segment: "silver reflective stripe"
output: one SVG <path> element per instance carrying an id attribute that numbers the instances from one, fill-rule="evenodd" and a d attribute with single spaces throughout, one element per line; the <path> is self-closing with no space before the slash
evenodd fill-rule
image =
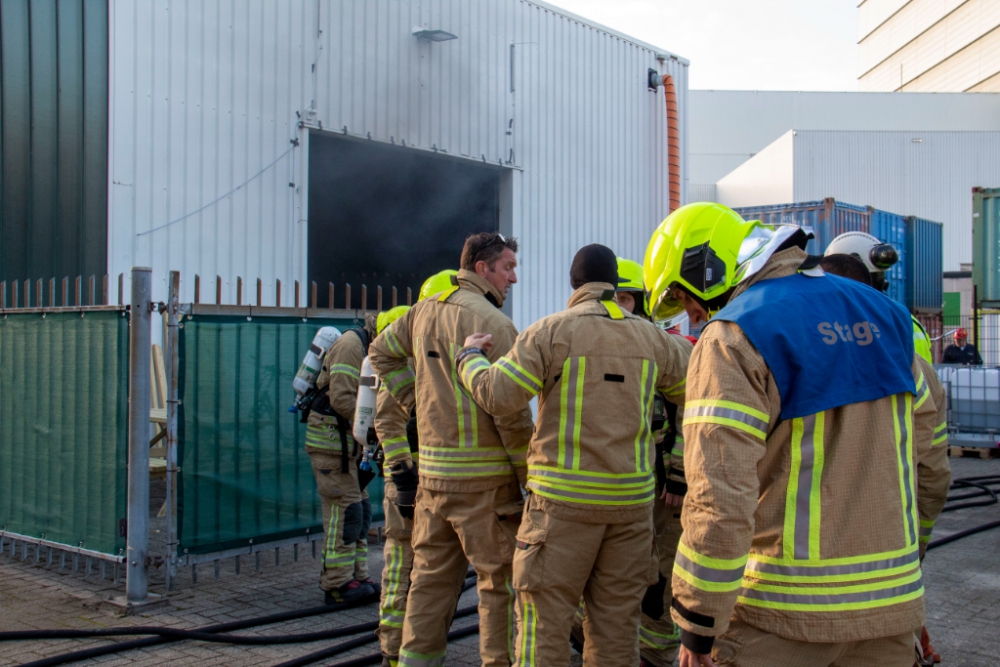
<path id="1" fill-rule="evenodd" d="M 767 433 L 768 423 L 756 417 L 735 409 L 715 406 L 696 406 L 684 409 L 684 420 L 690 417 L 709 416 L 713 416 L 732 420 L 745 424 L 765 433 Z"/>
<path id="2" fill-rule="evenodd" d="M 549 486 L 542 481 L 529 479 L 526 488 L 543 494 L 565 498 L 571 500 L 586 500 L 599 501 L 605 504 L 621 504 L 652 499 L 655 490 L 651 487 L 644 491 L 630 494 L 612 493 L 606 494 L 586 493 L 579 491 L 570 491 Z"/>
<path id="3" fill-rule="evenodd" d="M 494 465 L 464 464 L 449 466 L 434 465 L 425 458 L 422 461 L 420 467 L 420 473 L 444 475 L 447 476 L 459 476 L 493 474 L 509 474 L 514 471 L 509 463 Z"/>
<path id="4" fill-rule="evenodd" d="M 655 649 L 666 649 L 679 645 L 680 634 L 675 625 L 675 633 L 668 635 L 661 634 L 640 625 L 639 632 L 640 640 Z"/>
<path id="5" fill-rule="evenodd" d="M 564 401 L 563 412 L 565 416 L 565 421 L 563 433 L 564 447 L 564 458 L 562 467 L 568 469 L 579 468 L 579 463 L 576 459 L 576 450 L 575 427 L 577 419 L 577 411 L 579 407 L 576 401 L 579 384 L 582 380 L 580 370 L 580 357 L 567 359 L 564 372 L 563 383 Z"/>
<path id="6" fill-rule="evenodd" d="M 809 536 L 811 523 L 810 506 L 815 458 L 815 432 L 816 418 L 814 414 L 801 418 L 803 426 L 803 432 L 800 449 L 801 459 L 798 474 L 798 482 L 796 500 L 794 558 L 802 560 L 809 560 Z"/>
<path id="7" fill-rule="evenodd" d="M 382 443 L 384 454 L 387 459 L 391 458 L 400 452 L 409 449 L 408 441 L 404 438 L 393 438 L 387 440 Z"/>
<path id="8" fill-rule="evenodd" d="M 759 573 L 763 575 L 772 574 L 785 576 L 808 577 L 820 577 L 868 573 L 872 573 L 876 577 L 878 572 L 917 563 L 919 559 L 919 552 L 915 550 L 912 553 L 895 558 L 876 560 L 870 562 L 840 565 L 803 566 L 797 565 L 781 565 L 756 561 L 751 553 L 749 557 L 747 568 L 747 574 Z"/>
<path id="9" fill-rule="evenodd" d="M 398 663 L 399 667 L 444 667 L 445 656 L 443 653 L 439 656 L 430 656 L 423 654 L 418 654 L 409 652 L 404 649 L 401 649 Z"/>
<path id="10" fill-rule="evenodd" d="M 727 583 L 731 584 L 740 581 L 743 577 L 745 568 L 741 567 L 728 570 L 722 570 L 699 565 L 678 551 L 675 556 L 675 564 L 699 579 L 709 582 L 722 583 Z"/>
<path id="11" fill-rule="evenodd" d="M 913 514 L 914 503 L 911 479 L 911 463 L 909 454 L 910 434 L 907 425 L 907 417 L 910 417 L 905 393 L 896 396 L 897 415 L 900 434 L 899 451 L 900 461 L 903 471 L 903 483 L 906 500 L 906 505 L 903 509 L 908 530 L 909 539 L 908 544 L 914 544 L 917 540 L 916 529 Z"/>
<path id="12" fill-rule="evenodd" d="M 510 360 L 505 357 L 498 360 L 497 365 L 505 370 L 518 379 L 527 386 L 526 388 L 533 393 L 537 394 L 544 387 L 534 378 L 529 376 Z"/>
<path id="13" fill-rule="evenodd" d="M 912 582 L 894 587 L 860 592 L 822 595 L 816 594 L 798 594 L 763 591 L 750 588 L 741 588 L 740 595 L 749 599 L 775 603 L 786 603 L 810 605 L 829 605 L 870 602 L 886 600 L 916 592 L 922 589 L 922 578 L 918 579 Z"/>
<path id="14" fill-rule="evenodd" d="M 522 638 L 521 653 L 519 664 L 522 667 L 535 667 L 535 646 L 537 618 L 535 603 L 525 602 L 523 607 L 521 632 Z"/>
<path id="15" fill-rule="evenodd" d="M 508 455 L 505 450 L 498 448 L 469 448 L 465 449 L 451 448 L 442 448 L 422 447 L 421 450 L 425 460 L 431 461 L 436 460 L 458 460 L 483 459 L 506 460 Z"/>
<path id="16" fill-rule="evenodd" d="M 653 480 L 652 474 L 648 472 L 642 473 L 631 473 L 620 475 L 585 474 L 568 471 L 557 471 L 529 466 L 529 475 L 536 477 L 542 477 L 577 482 L 583 484 L 587 484 L 604 486 L 609 485 L 627 485 L 646 484 Z"/>
<path id="17" fill-rule="evenodd" d="M 636 437 L 636 471 L 645 472 L 649 470 L 649 459 L 651 431 L 650 432 L 655 381 L 657 373 L 656 365 L 648 360 L 643 360 L 643 372 L 645 376 L 641 392 L 640 412 L 642 416 L 641 425 Z"/>
<path id="18" fill-rule="evenodd" d="M 412 369 L 404 369 L 388 375 L 382 380 L 393 395 L 404 386 L 415 381 L 415 376 Z"/>
<path id="19" fill-rule="evenodd" d="M 927 527 L 921 526 L 919 530 L 920 537 L 930 537 L 933 532 L 933 526 Z"/>

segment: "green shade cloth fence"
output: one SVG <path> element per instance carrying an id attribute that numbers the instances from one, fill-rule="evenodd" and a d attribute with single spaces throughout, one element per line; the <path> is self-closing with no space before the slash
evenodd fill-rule
<path id="1" fill-rule="evenodd" d="M 178 462 L 181 469 L 178 500 L 179 553 L 207 553 L 322 531 L 321 513 L 312 470 L 304 448 L 305 425 L 299 423 L 299 415 L 287 412 L 294 399 L 292 380 L 318 328 L 332 325 L 343 331 L 356 325 L 353 321 L 280 317 L 242 317 L 211 315 L 185 316 L 179 334 L 179 367 Z M 368 487 L 375 519 L 382 518 L 383 479 L 377 477 Z"/>
<path id="2" fill-rule="evenodd" d="M 0 525 L 9 531 L 115 555 L 126 545 L 118 524 L 126 517 L 127 474 L 128 322 L 123 310 L 64 313 L 6 313 L 0 320 Z"/>

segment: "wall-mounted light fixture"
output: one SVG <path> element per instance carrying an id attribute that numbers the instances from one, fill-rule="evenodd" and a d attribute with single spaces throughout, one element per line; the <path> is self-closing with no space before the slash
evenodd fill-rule
<path id="1" fill-rule="evenodd" d="M 442 42 L 457 39 L 457 36 L 444 30 L 436 30 L 425 29 L 417 27 L 413 29 L 413 35 L 419 39 L 431 42 Z"/>
<path id="2" fill-rule="evenodd" d="M 657 91 L 662 82 L 662 76 L 656 69 L 649 68 L 647 74 L 647 84 L 650 91 Z"/>

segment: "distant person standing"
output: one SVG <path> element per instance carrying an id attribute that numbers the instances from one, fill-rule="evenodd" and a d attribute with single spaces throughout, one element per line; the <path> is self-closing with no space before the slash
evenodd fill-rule
<path id="1" fill-rule="evenodd" d="M 977 349 L 974 345 L 967 343 L 968 334 L 964 328 L 959 328 L 954 333 L 954 343 L 945 349 L 942 363 L 949 364 L 974 365 L 982 365 L 983 361 Z"/>

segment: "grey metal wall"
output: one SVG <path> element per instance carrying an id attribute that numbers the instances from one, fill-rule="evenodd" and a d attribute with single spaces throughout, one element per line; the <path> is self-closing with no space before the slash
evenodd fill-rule
<path id="1" fill-rule="evenodd" d="M 509 172 L 502 185 L 501 224 L 522 239 L 522 282 L 515 287 L 514 320 L 521 325 L 564 306 L 572 251 L 587 242 L 605 242 L 625 256 L 641 257 L 650 233 L 668 212 L 667 127 L 663 93 L 647 89 L 647 69 L 673 74 L 679 94 L 682 183 L 687 177 L 687 61 L 542 3 L 526 0 L 358 0 L 199 2 L 111 0 L 111 92 L 109 272 L 115 274 L 136 263 L 154 267 L 154 296 L 165 297 L 167 271 L 224 277 L 224 301 L 234 301 L 236 276 L 263 279 L 269 297 L 278 278 L 289 291 L 293 280 L 306 281 L 308 131 L 326 131 L 501 165 Z M 459 39 L 428 44 L 411 35 L 414 27 L 447 30 Z"/>
<path id="2" fill-rule="evenodd" d="M 71 276 L 104 275 L 106 268 L 107 212 L 108 33 L 107 0 L 1 0 L 0 5 L 0 280 L 19 280 Z"/>

